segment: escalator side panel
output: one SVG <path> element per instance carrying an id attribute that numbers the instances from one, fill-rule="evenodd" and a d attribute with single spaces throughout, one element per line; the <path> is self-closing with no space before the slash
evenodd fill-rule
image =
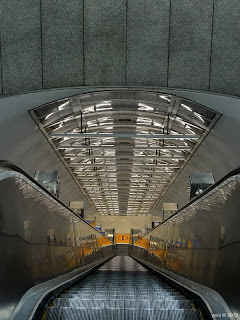
<path id="1" fill-rule="evenodd" d="M 232 176 L 218 184 L 179 211 L 173 216 L 148 233 L 141 239 L 136 242 L 130 249 L 130 255 L 136 258 L 151 264 L 162 272 L 171 272 L 177 275 L 198 283 L 214 290 L 222 296 L 232 310 L 229 310 L 230 313 L 237 313 L 240 317 L 240 294 L 239 290 L 240 282 L 240 231 L 239 233 L 240 219 L 239 211 L 240 203 L 240 174 Z"/>
<path id="2" fill-rule="evenodd" d="M 1 285 L 0 294 L 0 320 L 8 319 L 11 313 L 22 296 L 28 289 L 38 284 L 69 272 L 74 269 L 79 268 L 79 270 L 89 264 L 114 255 L 114 251 L 111 245 L 105 246 L 106 242 L 99 232 L 95 230 L 43 190 L 36 185 L 22 174 L 10 171 L 0 171 L 0 250 L 1 255 L 0 274 L 0 281 Z"/>

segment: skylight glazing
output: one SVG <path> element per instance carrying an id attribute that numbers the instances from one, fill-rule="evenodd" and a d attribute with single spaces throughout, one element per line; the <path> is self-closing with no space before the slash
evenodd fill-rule
<path id="1" fill-rule="evenodd" d="M 76 96 L 34 109 L 31 114 L 39 125 L 40 128 L 73 175 L 88 198 L 100 214 L 125 215 L 148 214 L 198 147 L 219 118 L 219 114 L 202 106 L 175 96 L 153 92 L 121 90 L 117 91 L 106 91 Z"/>

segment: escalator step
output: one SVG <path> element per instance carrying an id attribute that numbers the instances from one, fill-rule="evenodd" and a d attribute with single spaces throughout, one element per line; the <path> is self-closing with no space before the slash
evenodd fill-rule
<path id="1" fill-rule="evenodd" d="M 63 308 L 59 308 L 51 307 L 52 308 L 47 308 L 43 314 L 43 317 L 42 315 L 41 320 L 60 320 L 62 317 L 62 312 Z"/>
<path id="2" fill-rule="evenodd" d="M 120 299 L 124 300 L 128 299 L 141 300 L 146 300 L 150 298 L 150 296 L 152 300 L 186 300 L 186 297 L 181 295 L 181 294 L 176 293 L 170 294 L 154 294 L 150 295 L 148 294 L 144 295 L 138 294 L 131 294 L 125 293 L 127 294 L 122 294 L 119 292 L 113 292 L 115 293 L 103 294 L 89 294 L 79 293 L 71 294 L 73 293 L 67 294 L 62 294 L 61 297 L 64 298 L 76 298 L 86 300 L 88 299 L 105 300 L 107 296 L 110 299 Z"/>
<path id="3" fill-rule="evenodd" d="M 61 307 L 84 308 L 104 308 L 108 309 L 117 308 L 142 309 L 153 309 L 158 310 L 167 309 L 171 310 L 178 309 L 192 309 L 192 302 L 189 300 L 153 300 L 155 301 L 149 300 L 112 300 L 109 299 L 105 300 L 98 300 L 94 299 L 84 300 L 76 298 L 67 299 L 62 298 L 55 300 L 54 307 Z"/>
<path id="4" fill-rule="evenodd" d="M 123 309 L 95 309 L 67 308 L 50 308 L 47 312 L 46 320 L 96 320 L 94 319 L 103 320 L 167 320 L 201 320 L 201 316 L 198 310 L 193 310 L 155 310 Z"/>
<path id="5" fill-rule="evenodd" d="M 130 257 L 121 256 L 114 258 L 95 272 L 89 275 L 54 299 L 44 313 L 41 320 L 143 320 L 202 320 L 201 312 L 197 309 L 189 298 L 166 283 L 140 265 Z"/>
<path id="6" fill-rule="evenodd" d="M 118 291 L 135 292 L 143 294 L 150 293 L 162 293 L 164 292 L 169 293 L 176 292 L 176 290 L 172 289 L 164 289 L 166 288 L 156 289 L 147 288 L 145 287 L 144 289 L 138 288 L 129 287 L 129 288 L 125 286 L 119 287 L 105 287 L 104 290 L 101 286 L 101 288 L 78 288 L 74 287 L 74 288 L 67 291 L 65 292 L 68 293 L 76 293 L 80 291 L 86 293 L 100 293 L 102 292 L 103 294 L 111 290 L 114 291 Z"/>

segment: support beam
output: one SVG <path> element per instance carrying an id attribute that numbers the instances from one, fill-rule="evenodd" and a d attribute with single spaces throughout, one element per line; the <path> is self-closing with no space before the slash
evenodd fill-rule
<path id="1" fill-rule="evenodd" d="M 166 174 L 164 177 L 164 173 L 157 174 L 150 174 L 150 175 L 145 172 L 129 174 L 117 174 L 114 176 L 110 176 L 106 174 L 105 175 L 97 174 L 97 175 L 93 173 L 91 175 L 90 172 L 84 175 L 84 171 L 80 171 L 76 170 L 74 172 L 78 177 L 87 178 L 91 179 L 92 181 L 101 180 L 114 180 L 112 179 L 119 181 L 128 179 L 141 180 L 147 180 L 145 179 L 155 180 L 157 181 L 161 179 L 161 180 L 165 180 L 169 181 L 169 178 Z M 157 177 L 158 179 L 155 178 Z"/>
<path id="2" fill-rule="evenodd" d="M 162 179 L 164 180 L 158 179 L 160 180 L 153 180 L 147 181 L 149 180 L 139 181 L 139 180 L 135 182 L 136 181 L 130 181 L 130 184 L 125 182 L 127 181 L 126 180 L 122 180 L 114 182 L 91 180 L 80 180 L 83 181 L 83 186 L 89 185 L 90 186 L 97 186 L 105 184 L 110 186 L 111 185 L 124 185 L 128 186 L 131 185 L 132 184 L 134 185 L 151 184 L 149 183 L 153 184 L 154 182 L 154 188 L 155 186 L 155 185 L 164 184 L 168 183 L 170 181 Z"/>
<path id="3" fill-rule="evenodd" d="M 103 170 L 105 171 L 94 170 L 96 171 L 79 169 L 74 169 L 74 173 L 76 174 L 81 173 L 85 173 L 87 174 L 82 176 L 86 177 L 99 178 L 101 179 L 103 176 L 102 174 L 106 173 L 109 174 L 113 174 L 113 173 L 117 174 L 117 178 L 127 176 L 125 177 L 131 178 L 131 174 L 136 175 L 134 174 L 141 175 L 146 175 L 150 174 L 156 177 L 156 176 L 160 176 L 165 175 L 166 179 L 168 177 L 166 176 L 171 176 L 176 172 L 174 171 L 149 171 L 140 171 L 124 170 L 122 169 L 117 172 L 112 170 Z M 116 176 L 112 177 L 107 175 L 104 176 L 107 177 L 110 179 L 116 178 Z M 92 174 L 95 173 L 98 175 L 89 176 L 88 174 Z M 129 176 L 125 174 L 129 172 Z M 142 178 L 140 177 L 135 177 L 138 178 Z"/>
<path id="4" fill-rule="evenodd" d="M 96 179 L 80 179 L 80 183 L 81 181 L 85 187 L 86 183 L 92 184 L 93 183 L 109 184 L 121 184 L 122 182 L 126 182 L 126 180 L 121 180 L 113 181 L 103 180 L 99 181 Z M 155 184 L 162 183 L 169 183 L 170 179 L 161 179 L 155 180 L 157 179 L 150 180 L 146 180 L 134 179 L 134 181 L 130 181 L 130 183 L 136 184 L 138 183 L 142 184 L 147 183 Z"/>
<path id="5" fill-rule="evenodd" d="M 93 163 L 95 164 L 79 163 L 81 164 L 76 163 L 72 164 L 70 162 L 69 167 L 75 168 L 78 167 L 111 167 L 111 166 L 119 168 L 120 167 L 132 167 L 130 168 L 137 167 L 141 167 L 145 168 L 148 167 L 161 168 L 180 168 L 180 165 L 170 164 L 169 165 L 165 164 L 137 164 L 131 163 L 129 164 L 125 163 L 119 164 L 121 163 L 113 164 L 109 164 L 103 163 L 105 164 L 101 164 Z"/>
<path id="6" fill-rule="evenodd" d="M 138 139 L 136 138 L 157 139 L 200 139 L 200 135 L 192 134 L 141 134 L 121 133 L 56 133 L 51 135 L 52 138 L 62 137 L 67 138 L 76 138 L 74 139 L 81 138 L 100 138 L 98 139 L 107 138 L 131 138 Z"/>
<path id="7" fill-rule="evenodd" d="M 60 145 L 56 147 L 61 150 L 64 149 L 104 149 L 123 150 L 152 150 L 159 151 L 163 150 L 176 151 L 184 151 L 189 150 L 189 152 L 192 148 L 191 147 L 183 146 L 163 146 L 165 147 L 158 146 L 138 145 L 118 144 L 116 145 Z"/>
<path id="8" fill-rule="evenodd" d="M 98 192 L 99 189 L 104 190 L 114 190 L 122 189 L 127 190 L 127 191 L 136 189 L 137 190 L 158 190 L 156 189 L 164 187 L 167 185 L 165 184 L 160 184 L 156 186 L 131 186 L 127 185 L 113 186 L 92 186 L 88 185 L 83 187 L 87 189 L 88 190 L 93 190 L 97 192 Z"/>
<path id="9" fill-rule="evenodd" d="M 66 159 L 70 158 L 79 159 L 132 159 L 136 160 L 141 159 L 147 159 L 168 160 L 176 159 L 179 160 L 185 160 L 185 157 L 179 156 L 172 156 L 174 157 L 168 156 L 156 156 L 151 155 L 141 156 L 127 155 L 127 154 L 125 155 L 119 155 L 113 156 L 103 155 L 97 156 L 99 155 L 79 155 L 81 156 L 75 155 L 64 155 L 65 160 Z"/>

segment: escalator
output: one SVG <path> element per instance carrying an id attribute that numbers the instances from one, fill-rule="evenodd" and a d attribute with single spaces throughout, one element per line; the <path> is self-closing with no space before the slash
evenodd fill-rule
<path id="1" fill-rule="evenodd" d="M 50 300 L 39 319 L 44 320 L 75 320 L 79 319 L 88 320 L 101 319 L 130 320 L 134 319 L 139 320 L 161 320 L 165 319 L 172 320 L 198 320 L 202 319 L 202 314 L 193 301 L 189 297 L 173 288 L 156 275 L 149 271 L 139 263 L 129 256 L 116 256 L 95 271 L 73 286 L 60 294 L 55 298 Z"/>
<path id="2" fill-rule="evenodd" d="M 130 245 L 115 245 L 84 221 L 22 170 L 7 162 L 0 162 L 0 254 L 1 258 L 0 271 L 0 320 L 93 320 L 97 319 L 112 320 L 137 320 L 220 319 L 238 319 L 240 314 L 240 296 L 239 292 L 240 278 L 240 240 L 239 233 L 240 217 L 239 213 L 240 201 L 240 168 L 231 172 L 161 224 Z"/>

